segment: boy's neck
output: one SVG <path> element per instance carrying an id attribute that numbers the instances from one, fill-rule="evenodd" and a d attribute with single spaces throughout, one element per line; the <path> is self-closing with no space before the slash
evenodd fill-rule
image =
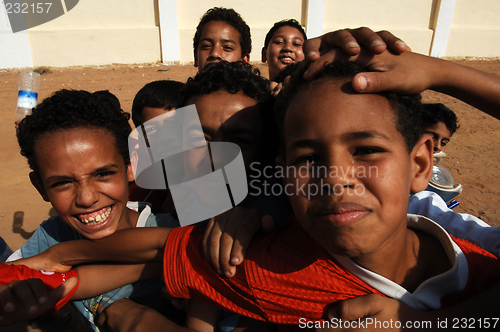
<path id="1" fill-rule="evenodd" d="M 126 210 L 120 223 L 118 227 L 118 229 L 123 229 L 132 228 L 136 227 L 140 213 L 136 212 L 136 211 L 129 208 L 126 208 Z"/>
<path id="2" fill-rule="evenodd" d="M 451 264 L 440 241 L 432 235 L 419 231 L 406 228 L 404 236 L 399 236 L 399 241 L 394 241 L 387 243 L 375 253 L 353 259 L 357 264 L 390 280 L 400 285 L 410 292 L 415 291 L 421 283 L 430 278 L 445 272 L 451 268 Z"/>

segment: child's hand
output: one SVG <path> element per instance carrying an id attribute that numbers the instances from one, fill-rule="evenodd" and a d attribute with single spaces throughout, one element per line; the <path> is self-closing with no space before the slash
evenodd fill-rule
<path id="1" fill-rule="evenodd" d="M 443 60 L 436 59 L 410 52 L 406 52 L 397 56 L 387 51 L 377 55 L 373 55 L 363 50 L 358 56 L 348 59 L 368 68 L 371 72 L 366 72 L 358 74 L 354 77 L 352 85 L 356 91 L 364 93 L 374 93 L 382 91 L 388 91 L 406 94 L 416 94 L 440 84 L 434 80 L 438 77 L 439 65 Z"/>
<path id="2" fill-rule="evenodd" d="M 309 78 L 311 77 L 322 68 L 325 62 L 331 62 L 338 57 L 338 51 L 341 50 L 348 56 L 353 56 L 358 55 L 361 51 L 361 47 L 365 48 L 372 54 L 380 54 L 388 48 L 395 53 L 400 54 L 406 51 L 410 51 L 410 49 L 403 41 L 387 31 L 380 31 L 376 33 L 370 29 L 365 27 L 355 29 L 345 29 L 327 33 L 319 37 L 310 39 L 305 42 L 303 46 L 303 51 L 307 61 L 311 63 L 309 68 L 304 77 Z"/>
<path id="3" fill-rule="evenodd" d="M 237 206 L 232 209 L 211 219 L 207 227 L 203 240 L 203 245 L 207 259 L 222 276 L 233 277 L 236 271 L 236 266 L 243 262 L 245 253 L 255 233 L 262 229 L 267 232 L 272 230 L 275 225 L 275 221 L 273 217 L 266 215 L 255 209 L 250 209 Z"/>
<path id="4" fill-rule="evenodd" d="M 339 329 L 317 328 L 316 331 L 381 331 L 380 324 L 385 324 L 383 330 L 386 331 L 414 331 L 412 322 L 421 323 L 428 319 L 431 316 L 426 316 L 426 312 L 419 311 L 411 308 L 395 299 L 385 297 L 375 294 L 370 294 L 338 302 L 335 306 L 328 311 L 328 320 L 336 322 L 348 322 L 348 324 Z M 379 325 L 374 324 L 375 320 L 377 321 Z M 433 321 L 433 326 L 437 323 Z"/>
<path id="5" fill-rule="evenodd" d="M 29 267 L 38 271 L 56 272 L 60 272 L 60 273 L 69 271 L 73 267 L 66 265 L 62 264 L 55 256 L 50 254 L 50 249 L 49 249 L 39 254 L 34 256 L 13 261 L 7 264 L 24 265 Z"/>
<path id="6" fill-rule="evenodd" d="M 44 283 L 39 279 L 29 279 L 20 281 L 16 281 L 9 284 L 0 286 L 0 326 L 7 326 L 22 321 L 24 321 L 38 317 L 44 314 L 53 308 L 57 302 L 66 296 L 77 285 L 77 278 L 70 278 L 51 292 L 47 293 Z"/>

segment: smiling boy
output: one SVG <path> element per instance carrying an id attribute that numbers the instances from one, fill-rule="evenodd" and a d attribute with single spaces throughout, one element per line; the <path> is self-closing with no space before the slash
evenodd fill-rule
<path id="1" fill-rule="evenodd" d="M 229 62 L 242 61 L 249 62 L 251 49 L 251 41 L 250 28 L 238 13 L 232 9 L 215 7 L 208 10 L 201 19 L 197 27 L 195 35 L 193 39 L 194 59 L 194 65 L 200 73 L 208 64 L 224 60 Z"/>
<path id="2" fill-rule="evenodd" d="M 269 79 L 272 81 L 279 72 L 289 65 L 304 60 L 304 55 L 302 50 L 302 46 L 307 39 L 307 37 L 301 25 L 293 19 L 276 22 L 266 35 L 261 57 L 263 63 L 268 63 L 269 75 Z"/>
<path id="3" fill-rule="evenodd" d="M 44 200 L 51 203 L 57 214 L 42 223 L 27 242 L 9 258 L 11 260 L 33 256 L 58 243 L 81 239 L 98 239 L 108 236 L 117 230 L 136 227 L 167 226 L 173 220 L 168 216 L 156 217 L 148 207 L 139 212 L 127 206 L 129 182 L 134 179 L 131 167 L 128 149 L 128 136 L 131 131 L 128 114 L 100 97 L 85 91 L 67 90 L 59 90 L 35 108 L 32 115 L 25 118 L 19 125 L 18 139 L 22 155 L 26 157 L 31 170 L 30 179 Z M 96 297 L 73 302 L 96 330 L 97 317 L 117 301 L 124 298 L 145 299 L 153 294 L 159 294 L 161 287 L 161 280 L 153 280 L 131 284 L 111 292 Z"/>

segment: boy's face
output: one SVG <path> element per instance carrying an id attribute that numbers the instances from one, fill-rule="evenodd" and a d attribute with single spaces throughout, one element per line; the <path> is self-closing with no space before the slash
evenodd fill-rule
<path id="1" fill-rule="evenodd" d="M 415 150 L 409 154 L 402 135 L 396 130 L 393 112 L 387 100 L 383 96 L 351 93 L 350 82 L 340 88 L 343 83 L 325 82 L 299 92 L 289 107 L 284 120 L 285 159 L 278 157 L 277 162 L 296 169 L 296 178 L 289 169 L 290 177 L 285 179 L 285 183 L 291 187 L 288 191 L 293 193 L 290 198 L 296 218 L 309 234 L 332 253 L 356 258 L 385 249 L 389 252 L 406 237 L 406 211 L 411 190 L 423 190 L 428 182 L 429 170 L 425 174 L 427 180 L 416 180 L 417 169 L 432 168 L 423 161 L 414 162 Z M 418 149 L 431 166 L 430 140 L 423 150 Z"/>
<path id="2" fill-rule="evenodd" d="M 268 62 L 269 72 L 271 80 L 280 71 L 290 64 L 301 61 L 305 58 L 302 49 L 302 47 L 304 40 L 302 33 L 296 28 L 289 26 L 281 26 L 273 35 L 269 44 L 267 47 L 262 49 L 262 62 Z"/>
<path id="3" fill-rule="evenodd" d="M 434 151 L 435 153 L 443 151 L 445 147 L 449 142 L 452 135 L 450 130 L 446 126 L 444 122 L 439 122 L 434 125 L 427 128 L 424 133 L 429 134 L 432 138 L 434 145 Z"/>
<path id="4" fill-rule="evenodd" d="M 35 154 L 40 174 L 41 184 L 34 173 L 30 174 L 32 182 L 46 201 L 50 201 L 60 218 L 84 237 L 90 239 L 98 239 L 110 235 L 120 228 L 131 227 L 126 206 L 128 195 L 128 183 L 133 180 L 133 176 L 130 165 L 125 165 L 123 158 L 118 151 L 114 143 L 114 137 L 104 129 L 86 128 L 78 128 L 49 134 L 39 139 L 36 144 Z"/>
<path id="5" fill-rule="evenodd" d="M 235 94 L 232 94 L 224 90 L 220 90 L 209 94 L 195 97 L 188 100 L 188 104 L 195 104 L 203 131 L 203 134 L 190 129 L 186 134 L 188 140 L 199 139 L 204 139 L 208 142 L 231 142 L 236 144 L 240 147 L 245 165 L 248 174 L 250 164 L 258 159 L 260 148 L 262 144 L 262 115 L 257 100 L 251 98 L 240 92 Z M 200 159 L 205 156 L 201 154 L 199 159 L 191 155 L 188 167 L 192 176 L 196 173 L 196 169 Z"/>
<path id="6" fill-rule="evenodd" d="M 242 50 L 240 42 L 240 33 L 233 27 L 227 23 L 222 21 L 212 21 L 207 23 L 203 26 L 198 47 L 195 51 L 195 67 L 198 67 L 199 72 L 203 70 L 207 64 L 223 61 L 224 60 L 230 62 L 242 61 L 249 62 L 249 54 L 242 54 Z"/>

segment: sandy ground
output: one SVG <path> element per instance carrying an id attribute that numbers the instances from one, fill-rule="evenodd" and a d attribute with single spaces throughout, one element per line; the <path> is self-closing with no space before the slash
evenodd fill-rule
<path id="1" fill-rule="evenodd" d="M 442 102 L 456 112 L 461 126 L 446 149 L 447 156 L 441 164 L 450 171 L 456 181 L 464 185 L 463 193 L 456 198 L 460 203 L 455 212 L 474 214 L 493 226 L 500 226 L 499 214 L 500 206 L 500 122 L 457 100 L 434 92 L 426 92 L 423 100 L 427 102 Z M 25 160 L 20 154 L 15 135 L 14 122 L 14 115 L 17 99 L 19 70 L 0 70 L 0 145 L 3 156 L 0 162 L 0 234 L 14 250 L 22 246 L 39 224 L 52 214 L 50 203 L 43 201 L 28 179 L 29 169 Z M 63 88 L 93 91 L 108 89 L 118 97 L 125 111 L 130 112 L 133 98 L 139 89 L 147 83 L 155 80 L 168 79 L 183 81 L 197 72 L 193 65 L 169 66 L 158 64 L 116 65 L 93 67 L 50 68 L 53 72 L 42 75 L 39 96 L 39 102 L 55 91 Z M 471 61 L 465 60 L 459 61 L 462 65 L 470 66 L 483 71 L 500 75 L 500 59 L 491 60 Z M 267 74 L 267 69 L 265 65 L 260 64 L 261 72 Z M 15 331 L 26 331 L 25 327 L 18 327 Z"/>

